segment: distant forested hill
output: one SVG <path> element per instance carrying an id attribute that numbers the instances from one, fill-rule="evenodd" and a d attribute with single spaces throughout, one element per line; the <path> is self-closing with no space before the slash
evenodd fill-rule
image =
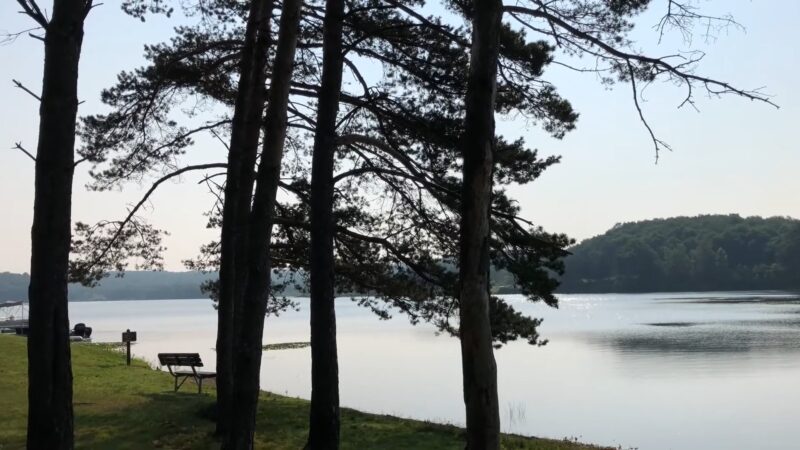
<path id="1" fill-rule="evenodd" d="M 800 289 L 800 221 L 782 217 L 763 218 L 732 215 L 705 215 L 694 217 L 680 217 L 619 224 L 604 234 L 584 241 L 570 249 L 573 254 L 566 259 L 567 272 L 562 280 L 561 292 L 630 292 L 663 291 L 778 289 Z"/>
<path id="2" fill-rule="evenodd" d="M 102 280 L 99 286 L 91 289 L 74 283 L 69 286 L 69 301 L 101 300 L 138 300 L 161 299 L 190 299 L 207 298 L 207 295 L 202 293 L 200 287 L 203 282 L 217 277 L 216 273 L 205 274 L 198 272 L 175 272 L 131 271 L 125 273 L 124 277 L 111 276 Z M 26 300 L 29 278 L 28 274 L 18 274 L 5 272 L 0 274 L 0 301 L 9 300 Z M 288 296 L 302 295 L 297 289 L 290 286 L 283 292 Z"/>
<path id="3" fill-rule="evenodd" d="M 203 281 L 215 277 L 217 274 L 204 274 L 197 272 L 141 272 L 134 271 L 126 273 L 123 278 L 112 276 L 102 280 L 100 285 L 94 288 L 89 288 L 74 284 L 69 285 L 69 296 L 71 301 L 82 300 L 118 300 L 202 298 L 206 296 L 201 293 L 200 286 Z M 30 277 L 26 274 L 0 273 L 0 300 L 12 300 L 27 299 L 27 290 Z"/>

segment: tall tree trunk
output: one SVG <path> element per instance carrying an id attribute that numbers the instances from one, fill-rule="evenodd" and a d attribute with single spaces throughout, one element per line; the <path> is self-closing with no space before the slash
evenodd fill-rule
<path id="1" fill-rule="evenodd" d="M 53 5 L 52 18 L 46 27 L 44 43 L 45 50 L 43 83 L 40 108 L 40 126 L 35 168 L 35 194 L 32 233 L 31 273 L 29 286 L 30 326 L 28 341 L 28 417 L 27 448 L 32 449 L 73 449 L 72 377 L 69 332 L 67 275 L 71 238 L 71 200 L 74 166 L 74 151 L 76 119 L 78 105 L 77 90 L 79 62 L 82 44 L 84 20 L 88 12 L 86 0 L 56 0 Z"/>
<path id="2" fill-rule="evenodd" d="M 218 304 L 217 357 L 217 434 L 224 436 L 231 427 L 231 419 L 235 412 L 233 405 L 234 373 L 233 353 L 237 330 L 242 317 L 237 308 L 241 303 L 247 273 L 246 267 L 248 248 L 247 235 L 254 176 L 254 170 L 266 94 L 265 73 L 269 41 L 272 0 L 253 0 L 250 6 L 240 67 L 240 76 L 232 126 L 224 199 L 221 236 L 220 279 Z"/>
<path id="3" fill-rule="evenodd" d="M 311 308 L 311 409 L 307 449 L 339 449 L 339 360 L 336 347 L 336 311 L 334 307 L 334 268 L 333 239 L 335 228 L 333 213 L 334 195 L 333 182 L 334 156 L 336 152 L 336 120 L 339 110 L 339 95 L 341 91 L 344 60 L 342 45 L 342 31 L 344 19 L 344 0 L 326 0 L 325 5 L 325 17 L 323 23 L 322 66 L 322 78 L 317 109 L 317 126 L 314 138 L 314 152 L 311 165 Z"/>
<path id="4" fill-rule="evenodd" d="M 499 0 L 473 0 L 472 42 L 466 99 L 465 131 L 461 143 L 463 158 L 463 180 L 460 249 L 460 338 L 462 354 L 463 385 L 467 428 L 467 450 L 499 449 L 499 416 L 496 365 L 493 352 L 489 312 L 489 225 L 493 170 L 494 112 L 499 41 L 503 3 Z"/>
<path id="5" fill-rule="evenodd" d="M 312 386 L 309 435 L 307 443 L 307 449 L 337 449 L 339 445 L 339 425 L 340 421 L 338 379 L 338 364 L 334 299 L 334 251 L 333 244 L 335 225 L 333 214 L 334 196 L 333 174 L 336 145 L 336 124 L 342 80 L 343 62 L 343 25 L 345 0 L 327 0 L 323 25 L 323 66 L 312 160 L 310 237 L 311 241 L 310 264 L 310 313 L 312 369 Z"/>
<path id="6" fill-rule="evenodd" d="M 287 111 L 301 12 L 302 0 L 284 0 L 275 59 L 273 66 L 266 119 L 264 143 L 259 168 L 250 226 L 248 273 L 246 287 L 243 298 L 241 327 L 237 332 L 234 356 L 235 377 L 233 402 L 237 406 L 232 415 L 231 430 L 222 448 L 247 450 L 252 449 L 258 400 L 260 389 L 260 375 L 264 321 L 269 296 L 271 267 L 269 250 L 272 234 L 273 215 L 281 168 L 281 163 L 287 127 Z"/>

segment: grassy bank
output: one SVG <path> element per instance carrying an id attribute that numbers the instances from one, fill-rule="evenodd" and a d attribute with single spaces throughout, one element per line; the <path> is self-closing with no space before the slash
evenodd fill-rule
<path id="1" fill-rule="evenodd" d="M 134 361 L 132 367 L 126 367 L 122 356 L 105 346 L 81 344 L 73 344 L 74 400 L 76 447 L 92 449 L 213 449 L 219 446 L 212 436 L 213 424 L 208 415 L 214 401 L 212 388 L 209 394 L 196 395 L 191 386 L 184 386 L 185 392 L 172 393 L 172 377 L 162 372 L 153 370 L 141 361 Z M 370 414 L 344 409 L 342 413 L 342 447 L 346 449 L 463 449 L 463 430 L 456 427 Z M 27 379 L 26 348 L 24 339 L 11 336 L 0 336 L 0 450 L 23 448 L 25 440 Z M 306 438 L 308 406 L 306 401 L 279 396 L 264 392 L 259 405 L 256 447 L 260 449 L 301 449 Z M 570 450 L 599 448 L 569 442 L 505 436 L 503 444 L 506 449 Z"/>

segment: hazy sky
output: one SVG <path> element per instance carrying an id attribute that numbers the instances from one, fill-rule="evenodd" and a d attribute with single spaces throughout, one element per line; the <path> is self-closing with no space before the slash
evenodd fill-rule
<path id="1" fill-rule="evenodd" d="M 520 120 L 502 120 L 497 126 L 507 136 L 521 136 L 545 155 L 562 154 L 563 160 L 531 185 L 510 189 L 522 205 L 524 216 L 554 232 L 564 232 L 579 240 L 599 234 L 619 222 L 702 213 L 736 213 L 747 215 L 800 217 L 800 155 L 795 131 L 800 127 L 800 90 L 796 84 L 800 63 L 796 43 L 800 41 L 800 3 L 792 0 L 711 0 L 698 2 L 705 9 L 733 14 L 746 28 L 746 32 L 732 29 L 710 42 L 697 35 L 692 45 L 709 53 L 697 71 L 748 88 L 765 87 L 781 110 L 733 97 L 711 99 L 697 95 L 699 113 L 689 108 L 677 109 L 685 92 L 670 84 L 657 84 L 647 90 L 643 107 L 656 133 L 674 148 L 655 164 L 652 144 L 635 111 L 628 84 L 607 89 L 593 76 L 551 67 L 545 75 L 581 114 L 577 129 L 558 142 Z M 18 141 L 35 152 L 38 115 L 36 100 L 11 85 L 16 78 L 35 91 L 41 91 L 42 43 L 23 36 L 14 43 L 0 46 L 0 245 L 0 271 L 28 272 L 33 196 L 33 162 L 11 147 Z M 99 90 L 112 84 L 118 71 L 141 65 L 143 44 L 169 39 L 173 23 L 161 18 L 142 23 L 123 15 L 113 0 L 95 9 L 87 20 L 80 73 L 81 115 L 105 111 L 98 99 Z M 200 245 L 214 237 L 214 232 L 206 229 L 203 214 L 211 202 L 204 187 L 197 185 L 200 173 L 159 189 L 145 215 L 157 226 L 168 230 L 166 261 L 168 269 L 182 270 L 181 260 L 194 256 Z M 74 188 L 73 219 L 87 222 L 123 216 L 129 204 L 136 202 L 147 185 L 128 185 L 122 192 L 98 193 L 85 191 L 87 167 L 78 166 Z M 634 36 L 642 48 L 655 55 L 671 54 L 690 47 L 678 38 L 659 43 L 653 31 L 657 10 L 642 16 Z M 32 27 L 30 19 L 17 13 L 17 2 L 0 1 L 0 29 L 12 32 Z M 201 139 L 187 162 L 224 162 L 224 148 L 210 139 Z M 660 8 L 665 0 L 652 0 Z"/>

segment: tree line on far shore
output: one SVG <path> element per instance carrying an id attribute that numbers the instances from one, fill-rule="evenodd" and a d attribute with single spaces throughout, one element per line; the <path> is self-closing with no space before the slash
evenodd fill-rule
<path id="1" fill-rule="evenodd" d="M 69 285 L 69 301 L 140 300 L 199 299 L 208 299 L 208 293 L 202 289 L 205 284 L 218 278 L 218 272 L 179 271 L 127 271 L 123 273 L 111 273 L 96 286 L 88 287 L 75 282 Z M 28 274 L 0 272 L 0 301 L 24 300 L 27 296 L 27 291 L 30 278 Z M 308 296 L 307 290 L 293 286 L 285 288 L 283 294 L 289 296 Z M 281 273 L 273 274 L 273 280 L 280 281 Z"/>
<path id="2" fill-rule="evenodd" d="M 585 240 L 569 248 L 570 254 L 565 259 L 566 268 L 556 292 L 573 293 L 650 292 L 749 290 L 800 290 L 800 220 L 786 217 L 747 217 L 731 214 L 657 219 L 617 224 L 605 233 Z M 87 287 L 75 282 L 69 289 L 71 301 L 98 300 L 197 299 L 209 296 L 201 287 L 218 278 L 218 272 L 176 272 L 129 271 L 110 274 L 95 287 Z M 24 299 L 28 293 L 29 275 L 0 272 L 0 301 Z M 291 297 L 308 297 L 307 280 L 285 269 L 272 273 L 272 283 L 284 285 L 283 280 L 291 278 L 298 284 L 285 284 L 282 294 Z M 521 292 L 510 272 L 493 267 L 490 276 L 494 294 L 517 294 Z M 338 296 L 367 295 L 371 292 L 336 292 Z M 455 270 L 453 264 L 442 264 L 450 270 Z"/>

